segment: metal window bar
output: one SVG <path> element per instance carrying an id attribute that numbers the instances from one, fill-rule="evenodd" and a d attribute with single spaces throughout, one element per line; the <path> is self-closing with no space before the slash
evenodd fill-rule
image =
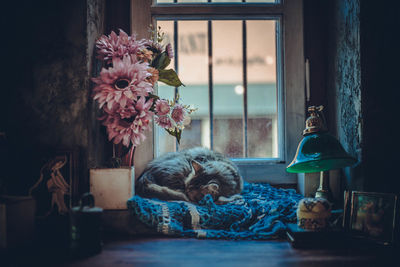
<path id="1" fill-rule="evenodd" d="M 214 127 L 214 123 L 213 118 L 214 120 L 213 107 L 213 70 L 212 39 L 212 21 L 208 19 L 208 27 L 207 31 L 208 39 L 208 70 L 209 78 L 208 82 L 209 96 L 209 109 L 210 131 L 210 148 L 213 149 L 214 145 L 213 131 Z M 178 62 L 178 25 L 177 20 L 174 20 L 174 28 L 173 32 L 174 36 L 174 53 L 175 61 L 174 66 L 175 70 L 179 75 Z M 175 89 L 175 98 L 179 92 L 179 88 L 177 86 Z M 176 150 L 179 150 L 179 145 L 176 140 Z"/>
<path id="2" fill-rule="evenodd" d="M 248 159 L 248 105 L 247 62 L 247 27 L 246 20 L 242 20 L 242 25 L 243 29 L 242 33 L 243 51 L 242 50 L 243 58 L 243 97 L 244 97 L 243 102 L 244 107 L 243 116 L 244 123 L 243 124 L 243 143 L 244 147 L 243 156 L 248 160 L 258 162 L 266 160 L 264 159 Z M 214 98 L 213 93 L 213 70 L 212 27 L 212 18 L 206 18 L 208 23 L 207 36 L 208 34 L 208 71 L 209 77 L 208 81 L 209 99 L 210 138 L 210 148 L 214 149 L 214 111 L 213 102 Z M 273 19 L 277 20 L 276 35 L 277 37 L 276 42 L 277 64 L 276 63 L 277 73 L 277 103 L 283 103 L 284 97 L 282 91 L 282 74 L 280 70 L 281 66 L 281 48 L 282 40 L 280 40 L 282 32 L 280 26 L 281 18 L 274 16 Z M 281 160 L 284 151 L 283 132 L 282 128 L 284 115 L 284 109 L 282 105 L 278 104 L 278 149 L 278 153 L 277 157 Z M 174 44 L 175 61 L 174 68 L 178 74 L 178 50 L 179 46 L 178 42 L 179 38 L 178 33 L 178 21 L 182 19 L 185 20 L 185 16 L 180 16 L 180 18 L 172 18 L 168 15 L 163 18 L 174 20 Z M 179 88 L 175 88 L 175 94 L 179 92 Z M 195 16 L 191 16 L 192 19 L 201 19 Z M 176 142 L 176 149 L 178 150 L 179 146 Z M 267 19 L 263 15 L 260 19 Z M 257 18 L 253 16 L 252 19 Z"/>
<path id="3" fill-rule="evenodd" d="M 280 160 L 284 160 L 285 148 L 286 144 L 284 140 L 285 108 L 285 98 L 283 90 L 283 65 L 282 67 L 283 61 L 283 50 L 282 52 L 283 42 L 282 17 L 278 17 L 275 21 L 276 29 L 275 27 L 276 44 L 275 42 L 276 52 L 276 70 L 277 102 L 277 113 L 278 119 L 277 117 L 278 125 L 278 141 L 277 156 Z"/>
<path id="4" fill-rule="evenodd" d="M 214 137 L 213 135 L 214 127 L 213 100 L 213 63 L 212 65 L 213 60 L 212 41 L 212 22 L 210 19 L 208 22 L 207 36 L 208 34 L 208 60 L 209 66 L 208 64 L 209 79 L 208 83 L 209 82 L 208 86 L 209 90 L 209 109 L 210 129 L 210 148 L 213 149 L 214 147 Z"/>
<path id="5" fill-rule="evenodd" d="M 276 83 L 277 87 L 278 115 L 277 119 L 278 129 L 278 138 L 277 155 L 272 158 L 260 158 L 232 159 L 242 165 L 243 176 L 250 177 L 252 181 L 260 181 L 265 182 L 265 177 L 269 177 L 267 180 L 272 183 L 276 182 L 281 183 L 280 179 L 284 177 L 285 181 L 297 182 L 292 176 L 288 176 L 283 165 L 285 159 L 287 155 L 291 154 L 294 146 L 293 138 L 302 126 L 298 127 L 304 119 L 303 116 L 298 116 L 304 109 L 301 104 L 297 104 L 285 106 L 286 98 L 290 101 L 294 98 L 299 99 L 303 97 L 302 92 L 296 91 L 295 84 L 302 84 L 302 75 L 298 75 L 296 70 L 300 70 L 300 74 L 302 73 L 302 51 L 303 47 L 302 42 L 302 0 L 277 0 L 273 3 L 176 3 L 172 4 L 162 3 L 156 3 L 150 6 L 150 11 L 153 18 L 164 20 L 185 20 L 185 19 L 206 21 L 215 19 L 237 19 L 242 20 L 246 18 L 255 19 L 273 19 L 277 21 L 276 57 L 277 79 Z M 283 91 L 284 79 L 286 75 L 291 82 L 286 85 L 286 89 Z M 288 48 L 288 52 L 285 58 L 283 52 L 284 48 Z M 285 23 L 288 31 L 284 32 L 282 23 Z M 285 129 L 285 123 L 289 123 L 292 127 Z M 290 42 L 284 42 L 285 37 L 289 39 Z M 296 29 L 295 33 L 290 29 Z M 285 113 L 289 114 L 287 119 Z M 289 71 L 284 73 L 284 69 Z M 286 61 L 285 68 L 283 66 Z"/>
<path id="6" fill-rule="evenodd" d="M 178 38 L 178 24 L 177 20 L 174 20 L 173 30 L 174 40 L 174 55 L 175 59 L 174 64 L 174 68 L 177 74 L 179 74 L 178 55 L 178 45 L 179 47 Z M 179 88 L 177 87 L 175 87 L 174 98 L 175 100 L 179 92 Z M 177 140 L 175 142 L 175 150 L 178 151 L 179 149 L 179 144 Z M 178 0 L 174 0 L 175 3 Z"/>
<path id="7" fill-rule="evenodd" d="M 248 131 L 247 133 L 248 127 L 248 113 L 247 86 L 247 39 L 246 22 L 244 19 L 242 22 L 242 48 L 243 76 L 243 90 L 244 88 L 243 97 L 243 103 L 244 107 L 243 112 L 243 154 L 244 158 L 248 158 Z"/>

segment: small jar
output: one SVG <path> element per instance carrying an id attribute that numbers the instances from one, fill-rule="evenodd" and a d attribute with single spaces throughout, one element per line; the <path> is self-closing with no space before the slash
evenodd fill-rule
<path id="1" fill-rule="evenodd" d="M 331 205 L 329 201 L 323 198 L 305 198 L 299 201 L 297 212 L 297 220 L 298 226 L 304 229 L 313 230 L 319 230 L 324 229 L 328 227 L 329 219 L 331 215 Z"/>

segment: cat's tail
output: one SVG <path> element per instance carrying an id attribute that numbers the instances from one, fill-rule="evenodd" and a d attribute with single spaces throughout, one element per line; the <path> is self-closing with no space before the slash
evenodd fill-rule
<path id="1" fill-rule="evenodd" d="M 143 196 L 145 193 L 146 181 L 148 180 L 147 177 L 146 172 L 143 172 L 138 178 L 135 183 L 135 194 L 141 196 Z"/>

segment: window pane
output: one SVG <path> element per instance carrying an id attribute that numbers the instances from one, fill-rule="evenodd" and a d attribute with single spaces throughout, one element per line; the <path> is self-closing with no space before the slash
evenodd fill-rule
<path id="1" fill-rule="evenodd" d="M 212 26 L 213 71 L 213 89 L 214 99 L 213 103 L 214 111 L 214 127 L 213 131 L 214 137 L 214 149 L 231 157 L 243 157 L 244 148 L 243 145 L 243 93 L 240 89 L 243 83 L 242 44 L 242 21 L 213 21 Z"/>
<path id="2" fill-rule="evenodd" d="M 278 158 L 278 108 L 276 33 L 276 20 L 248 20 L 244 22 L 240 20 L 212 20 L 211 25 L 212 51 L 212 98 L 213 116 L 212 125 L 210 121 L 209 69 L 208 64 L 209 56 L 208 45 L 208 21 L 197 21 L 183 20 L 177 22 L 178 46 L 178 63 L 177 70 L 180 78 L 186 86 L 178 88 L 183 104 L 189 104 L 198 109 L 195 113 L 191 115 L 192 123 L 183 130 L 180 149 L 201 145 L 209 148 L 213 142 L 213 149 L 235 158 L 242 158 L 246 156 L 246 144 L 248 158 Z M 162 128 L 156 126 L 159 153 L 175 150 L 176 146 L 175 139 L 167 134 Z M 158 24 L 166 34 L 166 41 L 173 43 L 174 35 L 174 21 L 158 21 Z M 159 83 L 159 94 L 161 98 L 173 99 L 175 92 L 175 88 Z M 244 40 L 246 44 L 247 103 L 244 103 L 244 81 L 243 46 Z M 246 25 L 246 35 L 243 34 L 243 25 Z M 247 125 L 244 119 L 247 110 Z M 173 61 L 169 67 L 175 68 Z M 245 126 L 248 127 L 245 135 Z"/>
<path id="3" fill-rule="evenodd" d="M 247 71 L 248 93 L 248 156 L 252 158 L 271 158 L 278 157 L 278 143 L 277 112 L 277 90 L 276 67 L 276 22 L 273 20 L 246 20 L 247 38 Z"/>
<path id="4" fill-rule="evenodd" d="M 179 94 L 184 104 L 189 104 L 198 110 L 191 114 L 192 123 L 184 129 L 182 135 L 180 149 L 183 149 L 195 146 L 201 146 L 210 147 L 210 132 L 209 111 L 208 76 L 207 22 L 205 21 L 178 21 L 178 34 L 179 38 L 178 49 L 178 68 L 179 76 L 186 87 L 179 87 Z"/>
<path id="5" fill-rule="evenodd" d="M 197 108 L 197 111 L 191 114 L 191 124 L 186 126 L 182 134 L 181 141 L 179 149 L 183 149 L 196 146 L 201 146 L 210 147 L 209 99 L 208 94 L 208 68 L 207 35 L 207 21 L 180 21 L 177 23 L 178 35 L 178 66 L 177 70 L 180 78 L 185 85 L 179 88 L 179 93 L 182 103 Z M 175 138 L 171 136 L 164 130 L 156 125 L 157 140 L 159 145 L 158 150 L 159 154 L 175 150 L 176 146 Z M 174 21 L 158 21 L 157 24 L 166 35 L 165 41 L 170 42 L 175 48 L 174 39 Z M 160 82 L 158 85 L 159 96 L 170 100 L 174 99 L 175 89 Z M 167 68 L 175 68 L 173 60 Z"/>
<path id="6" fill-rule="evenodd" d="M 165 130 L 160 127 L 156 125 L 155 130 L 157 147 L 157 152 L 159 155 L 163 154 L 167 152 L 174 151 L 176 146 L 175 138 L 169 135 Z M 172 46 L 175 47 L 174 38 L 174 25 L 173 21 L 158 21 L 156 26 L 160 26 L 162 31 L 165 33 L 165 43 L 171 43 Z M 158 84 L 158 94 L 160 98 L 167 99 L 171 100 L 174 99 L 175 92 L 175 88 L 164 84 L 160 82 Z M 168 68 L 174 68 L 175 61 L 173 57 Z"/>

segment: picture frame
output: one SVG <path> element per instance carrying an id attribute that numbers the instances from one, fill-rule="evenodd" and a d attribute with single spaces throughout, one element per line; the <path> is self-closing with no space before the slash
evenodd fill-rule
<path id="1" fill-rule="evenodd" d="M 354 191 L 351 194 L 350 217 L 348 221 L 348 229 L 355 237 L 363 237 L 384 245 L 392 245 L 395 240 L 397 213 L 398 199 L 397 195 L 389 193 L 366 192 Z"/>
<path id="2" fill-rule="evenodd" d="M 349 229 L 349 225 L 351 209 L 351 191 L 347 190 L 345 190 L 344 193 L 344 197 L 343 201 L 344 203 L 343 216 L 342 223 L 342 227 L 344 230 L 348 230 Z"/>
<path id="3" fill-rule="evenodd" d="M 29 190 L 29 195 L 32 195 L 35 199 L 37 204 L 36 211 L 36 216 L 43 217 L 63 215 L 67 215 L 72 207 L 77 202 L 78 192 L 78 161 L 79 154 L 77 149 L 73 149 L 55 148 L 42 153 L 40 160 L 40 167 L 38 167 L 38 177 L 36 181 Z"/>

